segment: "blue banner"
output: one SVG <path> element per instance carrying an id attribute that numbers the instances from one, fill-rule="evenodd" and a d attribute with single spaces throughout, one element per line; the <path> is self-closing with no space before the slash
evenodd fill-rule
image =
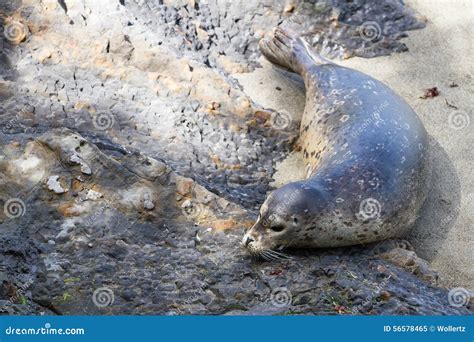
<path id="1" fill-rule="evenodd" d="M 397 341 L 429 341 L 472 342 L 474 337 L 473 332 L 473 316 L 303 316 L 279 317 L 205 316 L 49 316 L 1 316 L 0 321 L 0 341 L 85 341 L 89 342 L 124 341 L 195 342 L 221 342 L 226 341 L 235 342 L 262 342 L 266 341 L 277 342 L 290 342 L 319 341 L 323 342 L 372 341 L 380 342 Z"/>

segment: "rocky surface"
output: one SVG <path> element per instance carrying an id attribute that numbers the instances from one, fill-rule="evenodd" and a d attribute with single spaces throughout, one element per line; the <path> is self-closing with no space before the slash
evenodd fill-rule
<path id="1" fill-rule="evenodd" d="M 0 311 L 11 314 L 328 314 L 468 314 L 468 308 L 449 305 L 447 291 L 436 286 L 436 274 L 403 242 L 387 242 L 379 245 L 329 250 L 293 251 L 290 260 L 269 263 L 251 259 L 238 245 L 244 228 L 250 225 L 269 187 L 275 162 L 286 156 L 298 134 L 298 123 L 251 100 L 231 75 L 258 67 L 257 41 L 276 24 L 291 25 L 304 32 L 313 45 L 329 57 L 374 56 L 406 49 L 398 40 L 406 30 L 423 26 L 413 14 L 397 2 L 303 2 L 147 1 L 1 1 L 2 45 L 0 60 L 0 204 L 3 209 L 0 213 Z M 368 36 L 363 25 L 369 18 L 383 28 L 375 37 Z M 382 15 L 389 7 L 392 15 Z"/>

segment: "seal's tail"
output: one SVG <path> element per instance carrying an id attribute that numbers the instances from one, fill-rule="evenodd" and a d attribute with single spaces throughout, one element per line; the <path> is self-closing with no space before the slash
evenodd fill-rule
<path id="1" fill-rule="evenodd" d="M 301 74 L 305 67 L 313 66 L 316 64 L 326 64 L 331 62 L 322 57 L 300 36 L 295 32 L 290 29 L 278 27 L 273 31 L 273 37 L 265 38 L 261 39 L 259 43 L 260 49 L 265 57 L 272 63 L 291 70 L 296 73 Z"/>

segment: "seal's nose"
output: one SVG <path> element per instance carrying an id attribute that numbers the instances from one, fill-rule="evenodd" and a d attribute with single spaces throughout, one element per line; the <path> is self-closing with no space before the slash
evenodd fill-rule
<path id="1" fill-rule="evenodd" d="M 253 239 L 249 236 L 247 236 L 246 241 L 245 239 L 244 245 L 247 247 L 250 243 L 254 241 L 254 239 Z"/>

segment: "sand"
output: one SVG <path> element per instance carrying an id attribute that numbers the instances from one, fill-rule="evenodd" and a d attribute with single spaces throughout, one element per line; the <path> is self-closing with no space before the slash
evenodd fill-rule
<path id="1" fill-rule="evenodd" d="M 472 79 L 473 69 L 472 48 L 474 3 L 470 0 L 436 1 L 411 0 L 406 3 L 427 19 L 427 28 L 409 32 L 409 37 L 403 40 L 409 48 L 408 52 L 370 59 L 356 58 L 335 62 L 366 73 L 384 82 L 406 99 L 419 115 L 431 137 L 434 165 L 433 183 L 428 199 L 420 213 L 419 218 L 407 239 L 413 244 L 418 255 L 428 260 L 433 268 L 439 272 L 441 285 L 474 288 L 473 246 L 474 208 L 474 163 L 471 149 L 474 144 L 473 124 L 474 118 L 473 112 L 474 92 Z M 287 112 L 297 121 L 301 117 L 304 106 L 304 89 L 299 81 L 277 70 L 262 59 L 262 67 L 250 73 L 234 75 L 239 81 L 247 94 L 263 106 Z M 292 153 L 286 160 L 279 164 L 273 177 L 277 186 L 304 177 L 300 153 Z M 439 96 L 427 99 L 420 99 L 426 88 L 437 87 L 440 92 Z"/>

